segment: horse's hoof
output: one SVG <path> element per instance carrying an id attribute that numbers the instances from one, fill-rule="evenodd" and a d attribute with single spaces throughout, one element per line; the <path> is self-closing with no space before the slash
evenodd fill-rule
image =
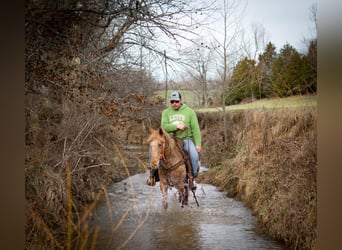
<path id="1" fill-rule="evenodd" d="M 163 203 L 164 210 L 167 210 L 168 206 L 168 203 L 164 202 Z"/>

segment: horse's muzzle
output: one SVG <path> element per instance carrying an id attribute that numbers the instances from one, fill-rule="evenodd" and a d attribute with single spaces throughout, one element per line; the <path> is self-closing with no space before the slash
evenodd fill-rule
<path id="1" fill-rule="evenodd" d="M 153 170 L 158 168 L 159 166 L 159 162 L 161 161 L 157 160 L 159 161 L 154 161 L 152 160 L 150 164 L 151 168 L 152 170 L 153 168 Z"/>
<path id="2" fill-rule="evenodd" d="M 158 169 L 159 163 L 158 161 L 158 164 L 151 164 L 151 169 L 153 170 Z"/>

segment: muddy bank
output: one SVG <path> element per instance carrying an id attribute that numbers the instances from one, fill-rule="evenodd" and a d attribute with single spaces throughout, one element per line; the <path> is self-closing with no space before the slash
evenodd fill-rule
<path id="1" fill-rule="evenodd" d="M 225 146 L 223 141 L 222 116 L 213 114 L 202 114 L 200 118 L 202 126 L 204 146 L 204 151 L 201 156 L 201 161 L 211 168 L 209 172 L 199 177 L 200 182 L 212 184 L 226 190 L 229 196 L 241 200 L 251 209 L 258 219 L 259 230 L 285 243 L 288 249 L 315 249 L 317 233 L 316 215 L 317 211 L 317 184 L 316 180 L 317 166 L 317 157 L 316 153 L 317 145 L 316 137 L 317 133 L 316 125 L 317 119 L 316 108 L 299 109 L 248 111 L 227 114 L 229 142 Z"/>

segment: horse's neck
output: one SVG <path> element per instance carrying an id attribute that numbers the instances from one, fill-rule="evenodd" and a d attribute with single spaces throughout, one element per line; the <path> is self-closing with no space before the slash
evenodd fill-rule
<path id="1" fill-rule="evenodd" d="M 182 156 L 179 151 L 174 141 L 170 141 L 173 140 L 170 138 L 168 147 L 169 147 L 167 151 L 168 151 L 166 156 L 166 160 L 167 158 L 169 162 L 175 162 L 179 161 L 182 157 Z"/>

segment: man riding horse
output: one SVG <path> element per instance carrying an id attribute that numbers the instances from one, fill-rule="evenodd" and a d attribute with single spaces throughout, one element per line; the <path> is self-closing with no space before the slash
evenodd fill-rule
<path id="1" fill-rule="evenodd" d="M 161 124 L 161 128 L 171 135 L 182 140 L 183 142 L 183 149 L 189 154 L 191 163 L 192 173 L 189 173 L 190 177 L 190 182 L 192 179 L 192 183 L 189 183 L 192 189 L 196 189 L 197 185 L 195 179 L 197 177 L 199 169 L 199 154 L 202 150 L 201 141 L 201 134 L 198 121 L 197 116 L 194 110 L 187 106 L 183 101 L 179 92 L 176 91 L 171 93 L 170 98 L 170 106 L 162 111 Z"/>

